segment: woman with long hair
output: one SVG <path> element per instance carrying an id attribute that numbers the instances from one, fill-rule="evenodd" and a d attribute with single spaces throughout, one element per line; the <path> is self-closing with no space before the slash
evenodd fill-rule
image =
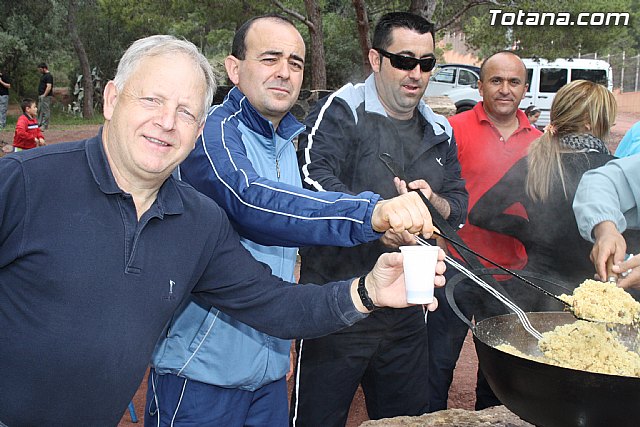
<path id="1" fill-rule="evenodd" d="M 527 252 L 528 262 L 526 269 L 567 284 L 569 288 L 578 286 L 585 279 L 593 277 L 594 269 L 589 259 L 591 244 L 580 237 L 572 210 L 572 203 L 578 183 L 584 172 L 602 165 L 614 158 L 610 153 L 606 143 L 610 128 L 614 124 L 617 108 L 614 96 L 604 86 L 585 80 L 576 80 L 562 87 L 558 92 L 552 105 L 550 122 L 542 136 L 531 144 L 528 155 L 515 164 L 504 176 L 474 207 L 469 216 L 469 222 L 487 229 L 513 236 L 522 242 Z M 549 297 L 534 292 L 528 301 L 532 304 L 524 309 L 541 310 L 558 307 Z M 517 204 L 524 206 L 527 214 L 526 218 L 509 212 L 509 208 Z"/>
<path id="2" fill-rule="evenodd" d="M 604 141 L 608 138 L 610 129 L 615 120 L 617 106 L 614 96 L 604 86 L 585 80 L 577 80 L 566 85 L 559 90 L 552 105 L 550 123 L 545 129 L 545 133 L 530 145 L 527 161 L 529 168 L 526 187 L 528 195 L 535 201 L 544 201 L 548 199 L 554 182 L 559 182 L 565 199 L 569 198 L 566 181 L 569 177 L 565 174 L 563 164 L 564 162 L 576 163 L 587 166 L 591 160 L 600 159 L 607 161 L 613 158 Z M 563 162 L 563 154 L 569 154 Z"/>

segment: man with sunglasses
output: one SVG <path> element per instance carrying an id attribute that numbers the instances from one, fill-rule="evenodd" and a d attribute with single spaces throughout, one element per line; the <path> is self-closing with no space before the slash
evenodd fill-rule
<path id="1" fill-rule="evenodd" d="M 452 226 L 457 227 L 465 218 L 467 197 L 458 162 L 456 145 L 448 121 L 431 110 L 422 99 L 435 63 L 433 25 L 420 16 L 399 11 L 383 16 L 376 26 L 369 58 L 373 72 L 363 84 L 346 85 L 317 104 L 306 119 L 307 128 L 300 137 L 298 156 L 304 185 L 318 191 L 338 191 L 354 194 L 367 190 L 373 191 L 389 199 L 408 188 L 421 189 L 438 211 Z M 359 383 L 363 386 L 369 418 L 375 419 L 405 415 L 419 415 L 428 411 L 427 332 L 423 307 L 417 306 L 404 310 L 378 310 L 360 327 L 350 327 L 324 338 L 299 341 L 294 390 L 290 412 L 292 426 L 344 426 L 350 405 Z M 382 239 L 350 248 L 320 247 L 302 249 L 301 283 L 325 283 L 340 277 L 347 277 L 367 270 L 381 253 L 397 250 L 398 245 L 415 243 L 413 236 L 406 233 L 399 239 L 386 234 Z M 402 175 L 408 182 L 400 181 L 397 175 Z"/>

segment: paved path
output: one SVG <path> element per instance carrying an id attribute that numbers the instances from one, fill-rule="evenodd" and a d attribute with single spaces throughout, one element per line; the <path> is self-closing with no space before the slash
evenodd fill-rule
<path id="1" fill-rule="evenodd" d="M 610 147 L 613 152 L 626 132 L 630 129 L 632 125 L 639 121 L 640 121 L 640 112 L 635 113 L 619 113 L 616 119 L 616 123 L 611 130 L 611 136 Z"/>

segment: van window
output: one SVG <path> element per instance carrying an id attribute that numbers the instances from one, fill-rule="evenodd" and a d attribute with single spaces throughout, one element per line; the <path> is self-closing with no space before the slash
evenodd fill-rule
<path id="1" fill-rule="evenodd" d="M 531 92 L 533 88 L 532 88 L 531 84 L 533 75 L 533 69 L 529 68 L 527 68 L 527 79 L 526 84 L 527 82 L 528 86 L 527 92 Z"/>
<path id="2" fill-rule="evenodd" d="M 549 92 L 554 93 L 558 91 L 561 87 L 567 83 L 567 69 L 555 68 L 540 68 L 540 79 L 539 92 Z"/>
<path id="3" fill-rule="evenodd" d="M 433 78 L 435 82 L 449 83 L 453 84 L 455 81 L 455 67 L 445 67 L 440 70 Z"/>
<path id="4" fill-rule="evenodd" d="M 477 80 L 477 79 L 476 75 L 469 71 L 464 69 L 460 69 L 459 72 L 459 76 L 458 81 L 459 85 L 470 85 L 474 84 Z"/>
<path id="5" fill-rule="evenodd" d="M 592 81 L 592 82 L 604 85 L 606 86 L 608 83 L 606 70 L 588 69 L 571 69 L 571 81 L 580 79 Z"/>

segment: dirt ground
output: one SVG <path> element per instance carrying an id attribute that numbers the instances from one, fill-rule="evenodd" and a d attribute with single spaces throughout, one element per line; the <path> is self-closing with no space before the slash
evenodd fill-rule
<path id="1" fill-rule="evenodd" d="M 48 128 L 50 129 L 42 132 L 48 145 L 61 142 L 72 141 L 88 138 L 96 134 L 99 126 L 97 125 L 62 126 L 53 124 Z M 0 131 L 0 144 L 4 147 L 13 143 L 14 129 L 5 128 L 4 130 Z M 4 154 L 3 150 L 0 150 L 0 157 Z"/>
<path id="2" fill-rule="evenodd" d="M 467 335 L 460 359 L 454 373 L 454 379 L 450 393 L 449 402 L 449 408 L 473 409 L 474 401 L 474 389 L 477 365 L 477 360 L 471 335 Z M 72 141 L 93 136 L 97 132 L 98 126 L 93 125 L 87 126 L 61 127 L 53 124 L 50 129 L 44 132 L 47 142 L 51 144 L 66 141 Z M 613 151 L 624 134 L 636 121 L 640 120 L 640 114 L 622 113 L 618 115 L 616 126 L 612 130 L 610 147 Z M 363 395 L 359 390 L 353 402 L 346 427 L 356 427 L 368 419 L 365 408 Z M 137 415 L 140 419 L 138 426 L 142 421 L 146 389 L 146 377 L 133 399 Z M 0 133 L 0 141 L 10 144 L 13 138 L 13 130 L 6 129 Z M 134 426 L 127 411 L 120 422 L 118 427 Z"/>
<path id="3" fill-rule="evenodd" d="M 52 124 L 48 130 L 44 132 L 45 138 L 48 143 L 56 143 L 66 141 L 72 141 L 89 137 L 94 135 L 99 127 L 98 125 L 74 126 L 60 126 Z M 640 121 L 640 112 L 636 113 L 619 113 L 616 120 L 616 125 L 611 129 L 610 148 L 614 151 L 624 134 L 635 122 Z M 0 132 L 0 145 L 8 144 L 12 144 L 14 130 L 7 128 Z M 15 108 L 9 113 L 15 115 Z"/>

